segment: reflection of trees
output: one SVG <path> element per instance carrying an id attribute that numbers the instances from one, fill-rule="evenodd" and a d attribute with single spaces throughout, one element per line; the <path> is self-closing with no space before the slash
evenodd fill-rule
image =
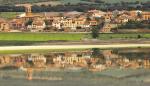
<path id="1" fill-rule="evenodd" d="M 112 52 L 114 54 L 118 54 L 118 52 L 119 54 L 118 49 L 113 49 Z"/>
<path id="2" fill-rule="evenodd" d="M 91 57 L 93 58 L 97 58 L 98 59 L 96 63 L 96 64 L 103 63 L 104 63 L 104 59 L 105 61 L 104 57 L 100 51 L 100 49 L 98 48 L 94 48 L 92 49 L 92 53 Z"/>
<path id="3" fill-rule="evenodd" d="M 57 57 L 55 56 L 57 55 L 47 54 L 45 55 L 43 56 L 45 56 L 47 61 L 46 60 L 46 64 L 53 64 L 53 58 Z"/>
<path id="4" fill-rule="evenodd" d="M 19 68 L 15 66 L 3 66 L 5 67 L 0 68 L 0 70 L 15 70 Z"/>
<path id="5" fill-rule="evenodd" d="M 28 61 L 27 59 L 28 66 L 33 66 L 34 65 L 32 61 Z"/>
<path id="6" fill-rule="evenodd" d="M 100 55 L 100 49 L 96 48 L 93 48 L 92 51 L 92 57 L 94 58 L 98 58 Z"/>
<path id="7" fill-rule="evenodd" d="M 150 58 L 150 56 L 149 58 L 150 54 L 149 53 L 145 53 L 141 52 L 142 53 L 139 52 L 137 53 L 119 53 L 119 55 L 122 55 L 120 56 L 125 57 L 131 60 L 134 59 L 139 59 Z"/>

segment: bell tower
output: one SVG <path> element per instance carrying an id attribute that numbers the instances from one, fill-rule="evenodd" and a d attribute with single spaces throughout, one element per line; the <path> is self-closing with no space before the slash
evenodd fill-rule
<path id="1" fill-rule="evenodd" d="M 23 7 L 25 7 L 25 12 L 27 17 L 28 16 L 32 15 L 32 7 L 31 6 L 33 5 L 27 4 Z"/>

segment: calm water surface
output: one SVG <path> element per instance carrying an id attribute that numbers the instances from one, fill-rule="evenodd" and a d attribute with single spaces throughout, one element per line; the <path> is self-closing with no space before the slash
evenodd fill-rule
<path id="1" fill-rule="evenodd" d="M 47 53 L 40 52 L 42 53 L 28 53 L 20 54 L 22 53 L 14 54 L 0 54 L 0 86 L 92 86 L 90 85 L 97 86 L 134 86 L 132 85 L 141 86 L 149 86 L 150 84 L 150 49 L 148 48 L 124 49 L 112 49 L 104 50 L 93 48 L 95 49 L 80 50 L 76 50 L 52 52 L 53 51 L 51 51 Z"/>

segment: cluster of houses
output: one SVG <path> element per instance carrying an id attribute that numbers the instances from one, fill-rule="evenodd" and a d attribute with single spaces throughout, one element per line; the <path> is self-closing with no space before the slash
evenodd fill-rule
<path id="1" fill-rule="evenodd" d="M 82 12 L 75 12 L 77 11 L 69 12 L 54 12 L 36 13 L 32 13 L 31 5 L 25 5 L 25 13 L 18 15 L 14 19 L 10 20 L 7 20 L 0 18 L 0 31 L 3 32 L 20 32 L 24 31 L 35 32 L 55 32 L 59 31 L 70 32 L 90 32 L 92 28 L 92 26 L 95 26 L 101 24 L 103 21 L 104 23 L 103 29 L 102 27 L 100 30 L 102 32 L 111 32 L 111 29 L 116 27 L 121 24 L 128 22 L 130 20 L 138 21 L 145 20 L 150 20 L 150 12 L 140 11 L 129 11 L 123 10 L 125 11 L 120 11 L 116 10 L 111 12 L 105 12 L 98 10 L 89 10 L 89 11 L 84 13 Z"/>

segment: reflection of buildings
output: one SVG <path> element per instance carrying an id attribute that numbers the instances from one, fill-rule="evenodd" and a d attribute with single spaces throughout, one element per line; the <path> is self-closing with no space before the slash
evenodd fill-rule
<path id="1" fill-rule="evenodd" d="M 143 62 L 145 68 L 150 68 L 150 59 L 144 59 Z"/>
<path id="2" fill-rule="evenodd" d="M 133 68 L 134 69 L 142 67 L 141 66 L 141 62 L 135 59 L 131 60 L 130 60 L 126 58 L 122 58 L 124 59 L 119 59 L 117 62 L 120 67 L 123 68 Z"/>
<path id="3" fill-rule="evenodd" d="M 25 59 L 26 61 L 25 56 L 19 55 L 12 55 L 8 56 L 10 55 L 6 55 L 4 56 L 0 56 L 0 65 L 9 65 L 20 66 L 25 64 L 26 63 Z"/>
<path id="4" fill-rule="evenodd" d="M 6 32 L 10 31 L 9 23 L 4 19 L 0 18 L 0 32 Z"/>
<path id="5" fill-rule="evenodd" d="M 44 67 L 46 63 L 46 59 L 43 55 L 39 54 L 32 54 L 28 57 L 28 61 L 32 63 L 34 67 Z"/>
<path id="6" fill-rule="evenodd" d="M 78 68 L 85 68 L 91 71 L 100 71 L 105 70 L 109 68 L 115 67 L 122 68 L 134 68 L 132 69 L 141 68 L 150 68 L 150 59 L 146 58 L 128 58 L 128 56 L 119 54 L 115 54 L 113 51 L 109 50 L 102 50 L 100 56 L 94 57 L 92 57 L 92 55 L 91 51 L 73 52 L 57 52 L 53 53 L 53 52 L 46 54 L 21 54 L 5 55 L 1 55 L 0 58 L 0 69 L 9 66 L 14 66 L 18 68 L 18 69 L 22 69 L 24 71 L 28 71 L 28 69 L 36 70 L 40 70 L 41 71 L 47 69 L 49 70 L 54 69 L 65 69 L 73 67 L 73 68 L 77 67 Z M 33 79 L 31 77 L 32 73 L 29 72 L 28 77 L 29 79 Z"/>
<path id="7" fill-rule="evenodd" d="M 79 57 L 75 54 L 74 54 L 69 57 L 64 57 L 64 60 L 66 64 L 86 64 L 85 58 L 81 56 L 82 57 Z"/>
<path id="8" fill-rule="evenodd" d="M 32 80 L 33 73 L 33 69 L 31 68 L 27 68 L 26 74 L 27 72 L 27 78 L 28 80 Z"/>
<path id="9" fill-rule="evenodd" d="M 87 65 L 87 61 L 85 60 L 90 59 L 90 56 L 80 54 L 74 53 L 66 53 L 63 55 L 59 55 L 55 58 L 53 58 L 53 61 L 56 65 L 58 63 L 59 64 L 68 65 L 66 66 L 71 65 L 75 65 L 78 66 L 76 65 L 81 66 L 86 66 Z"/>

